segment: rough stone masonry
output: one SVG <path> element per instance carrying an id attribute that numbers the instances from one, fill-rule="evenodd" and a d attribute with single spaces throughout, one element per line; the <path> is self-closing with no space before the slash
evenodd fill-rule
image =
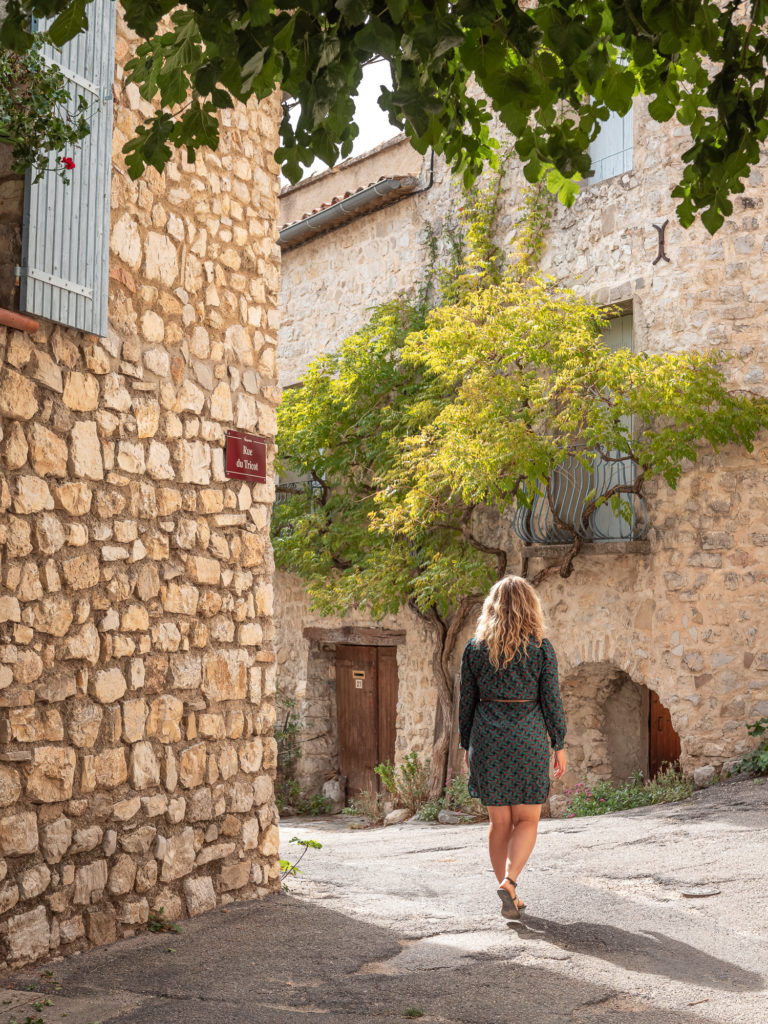
<path id="1" fill-rule="evenodd" d="M 272 779 L 275 765 L 272 632 L 272 560 L 268 534 L 277 389 L 275 362 L 279 257 L 274 239 L 278 184 L 274 152 L 280 108 L 276 98 L 223 113 L 219 151 L 200 153 L 195 164 L 179 154 L 161 175 L 150 169 L 137 183 L 128 179 L 120 149 L 148 108 L 120 71 L 136 43 L 122 23 L 118 29 L 110 255 L 110 330 L 104 339 L 45 322 L 34 336 L 2 329 L 0 342 L 0 952 L 11 966 L 131 934 L 162 907 L 167 919 L 196 914 L 234 899 L 278 887 L 278 841 Z M 224 475 L 224 434 L 229 427 L 259 432 L 270 439 L 268 484 L 229 480 Z M 4 283 L 18 257 L 22 183 L 7 173 L 0 183 Z"/>

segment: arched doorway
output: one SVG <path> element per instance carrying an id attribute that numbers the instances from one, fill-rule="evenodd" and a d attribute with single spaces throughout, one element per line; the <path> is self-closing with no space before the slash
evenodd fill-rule
<path id="1" fill-rule="evenodd" d="M 641 772 L 645 779 L 655 776 L 664 761 L 677 761 L 680 755 L 680 740 L 672 725 L 668 709 L 662 705 L 656 694 L 613 665 L 604 663 L 590 663 L 581 666 L 562 681 L 562 691 L 568 723 L 569 772 L 565 780 L 566 788 L 584 777 L 618 782 L 628 779 L 636 772 Z"/>

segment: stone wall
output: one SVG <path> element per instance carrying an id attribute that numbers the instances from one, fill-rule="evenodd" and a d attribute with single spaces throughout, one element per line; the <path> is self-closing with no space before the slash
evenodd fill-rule
<path id="1" fill-rule="evenodd" d="M 366 310 L 412 285 L 423 269 L 423 230 L 435 214 L 435 197 L 439 192 L 443 208 L 451 206 L 450 177 L 438 161 L 433 188 L 362 216 L 348 224 L 286 252 L 281 271 L 281 306 L 279 380 L 284 387 L 300 381 L 308 363 L 318 355 L 331 350 L 363 324 Z M 414 153 L 405 139 L 399 139 L 372 153 L 371 159 L 356 158 L 342 165 L 340 171 L 329 170 L 283 192 L 280 202 L 280 225 L 292 222 L 336 197 L 376 181 L 383 175 L 412 175 L 428 182 L 430 162 Z"/>
<path id="2" fill-rule="evenodd" d="M 117 70 L 112 192 L 109 336 L 101 339 L 45 322 L 34 336 L 0 331 L 0 890 L 0 946 L 10 965 L 132 934 L 161 906 L 170 920 L 279 887 L 278 836 L 274 803 L 272 560 L 268 531 L 273 484 L 252 485 L 224 478 L 224 431 L 233 426 L 274 437 L 277 399 L 275 354 L 279 257 L 275 243 L 278 184 L 274 153 L 280 110 L 278 98 L 223 113 L 221 146 L 216 153 L 201 151 L 193 165 L 177 154 L 162 175 L 149 169 L 138 183 L 128 178 L 120 150 L 148 107 Z M 121 24 L 117 42 L 118 69 L 123 66 L 136 42 Z"/>
<path id="3" fill-rule="evenodd" d="M 585 773 L 610 776 L 622 755 L 604 739 L 612 733 L 614 690 L 602 681 L 620 678 L 657 692 L 682 740 L 682 763 L 686 770 L 707 763 L 718 765 L 751 747 L 745 725 L 768 712 L 768 575 L 764 566 L 768 538 L 768 440 L 761 435 L 752 454 L 731 447 L 718 453 L 703 450 L 697 464 L 688 467 L 674 493 L 663 483 L 650 483 L 646 489 L 650 525 L 646 550 L 596 545 L 579 557 L 568 581 L 551 575 L 540 588 L 572 713 L 568 743 L 573 756 L 566 786 Z M 670 191 L 680 172 L 686 131 L 673 123 L 661 125 L 647 118 L 644 99 L 635 101 L 634 170 L 585 189 L 571 209 L 555 206 L 542 269 L 564 284 L 603 302 L 622 302 L 634 312 L 634 349 L 660 353 L 720 346 L 735 357 L 724 366 L 732 387 L 768 395 L 768 346 L 764 327 L 768 306 L 768 245 L 765 241 L 768 162 L 753 171 L 746 193 L 735 199 L 735 213 L 713 239 L 698 225 L 685 232 L 677 223 Z M 362 218 L 284 255 L 282 299 L 291 328 L 281 335 L 280 373 L 291 383 L 312 354 L 332 349 L 367 318 L 367 308 L 418 280 L 424 258 L 418 241 L 429 221 L 438 231 L 462 200 L 442 161 L 437 160 L 432 188 L 389 209 Z M 518 165 L 509 160 L 504 178 L 497 238 L 506 251 L 514 246 L 514 223 L 523 181 Z M 301 692 L 306 651 L 280 665 L 279 686 Z M 430 739 L 430 727 L 414 728 L 406 715 L 399 722 L 398 753 Z M 624 745 L 625 761 L 637 746 L 647 703 L 639 702 Z M 277 623 L 279 652 L 299 623 L 280 614 Z M 411 654 L 425 678 L 431 676 L 431 651 L 428 646 Z M 657 226 L 666 221 L 666 261 L 658 260 Z M 521 544 L 510 543 L 510 571 L 522 570 Z M 530 575 L 542 568 L 547 557 L 531 557 Z M 308 612 L 301 622 L 318 627 L 324 620 Z M 333 180 L 332 194 L 339 194 L 342 170 Z M 276 594 L 281 607 L 285 583 L 281 580 Z M 403 628 L 406 615 L 392 621 Z"/>

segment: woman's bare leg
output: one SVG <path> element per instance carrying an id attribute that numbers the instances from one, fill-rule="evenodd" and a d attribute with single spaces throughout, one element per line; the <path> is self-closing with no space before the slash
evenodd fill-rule
<path id="1" fill-rule="evenodd" d="M 507 849 L 504 874 L 517 882 L 520 873 L 527 862 L 534 848 L 537 837 L 537 829 L 541 811 L 541 805 L 531 805 L 519 804 L 507 809 L 511 812 L 512 827 Z M 508 890 L 513 891 L 511 884 L 502 882 Z"/>
<path id="2" fill-rule="evenodd" d="M 487 808 L 490 820 L 488 836 L 489 854 L 493 870 L 499 883 L 503 880 L 507 872 L 508 852 L 513 832 L 513 809 L 509 806 L 492 806 Z"/>

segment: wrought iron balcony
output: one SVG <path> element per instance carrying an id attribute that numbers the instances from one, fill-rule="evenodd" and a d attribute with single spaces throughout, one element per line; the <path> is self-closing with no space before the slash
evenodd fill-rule
<path id="1" fill-rule="evenodd" d="M 545 544 L 564 544 L 572 542 L 575 534 L 586 541 L 596 542 L 641 540 L 648 530 L 644 496 L 629 491 L 620 493 L 624 516 L 614 511 L 609 500 L 593 508 L 594 499 L 606 494 L 617 486 L 632 486 L 636 479 L 636 466 L 629 460 L 614 461 L 595 454 L 588 468 L 575 458 L 569 459 L 555 470 L 544 493 L 535 495 L 529 508 L 519 504 L 513 523 L 514 532 L 526 543 Z"/>
<path id="2" fill-rule="evenodd" d="M 312 500 L 313 506 L 322 490 L 322 486 L 308 477 L 306 477 L 298 480 L 286 481 L 282 480 L 276 484 L 274 504 L 277 505 L 284 503 L 292 496 L 299 494 L 309 494 Z"/>

